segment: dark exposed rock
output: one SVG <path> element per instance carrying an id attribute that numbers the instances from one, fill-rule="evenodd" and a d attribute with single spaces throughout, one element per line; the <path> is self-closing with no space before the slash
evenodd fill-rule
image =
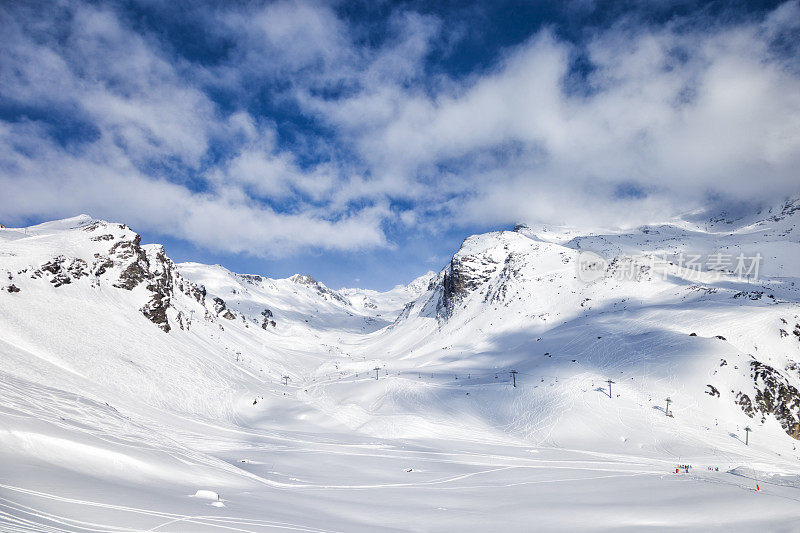
<path id="1" fill-rule="evenodd" d="M 42 265 L 40 269 L 41 272 L 46 272 L 55 275 L 59 274 L 62 270 L 62 266 L 66 259 L 64 256 L 59 256 L 54 259 Z"/>
<path id="2" fill-rule="evenodd" d="M 136 261 L 129 264 L 120 274 L 118 282 L 114 284 L 114 287 L 120 288 L 128 290 L 132 290 L 142 282 L 146 280 L 148 276 L 146 266 L 138 261 Z"/>
<path id="3" fill-rule="evenodd" d="M 720 397 L 720 393 L 718 389 L 712 385 L 711 384 L 710 384 L 705 385 L 709 388 L 709 390 L 704 392 L 712 396 Z"/>
<path id="4" fill-rule="evenodd" d="M 691 336 L 696 337 L 697 335 L 697 334 L 693 332 L 688 336 Z"/>
<path id="5" fill-rule="evenodd" d="M 792 199 L 785 202 L 785 203 L 782 207 L 781 212 L 769 218 L 769 220 L 776 221 L 776 222 L 782 220 L 787 217 L 793 215 L 795 212 L 800 211 L 800 199 Z"/>
<path id="6" fill-rule="evenodd" d="M 295 283 L 306 285 L 316 285 L 318 282 L 312 276 L 305 274 L 297 274 L 289 278 Z"/>
<path id="7" fill-rule="evenodd" d="M 163 248 L 159 247 L 150 259 L 137 243 L 138 252 L 144 253 L 144 259 L 143 264 L 147 266 L 145 277 L 148 281 L 147 288 L 152 294 L 150 299 L 141 309 L 142 314 L 165 332 L 169 332 L 171 328 L 168 319 L 167 310 L 170 306 L 173 295 L 173 282 L 176 275 L 173 263 L 166 255 Z M 141 263 L 137 258 L 136 263 Z"/>
<path id="8" fill-rule="evenodd" d="M 93 231 L 99 227 L 101 227 L 105 225 L 100 221 L 93 221 L 81 228 L 85 231 L 89 232 Z"/>
<path id="9" fill-rule="evenodd" d="M 14 285 L 12 284 L 6 288 L 7 292 L 12 293 L 19 293 L 20 291 L 20 289 Z"/>
<path id="10" fill-rule="evenodd" d="M 218 297 L 214 297 L 213 300 L 214 309 L 217 315 L 221 316 L 226 319 L 231 320 L 235 319 L 236 317 L 235 313 L 228 309 L 224 300 Z"/>
<path id="11" fill-rule="evenodd" d="M 195 299 L 200 305 L 205 305 L 205 300 L 206 292 L 205 287 L 199 286 L 180 277 L 177 277 L 177 286 L 179 291 L 184 294 Z"/>
<path id="12" fill-rule="evenodd" d="M 242 274 L 238 274 L 237 276 L 247 282 L 251 284 L 257 284 L 261 283 L 263 279 L 262 277 L 258 275 Z"/>
<path id="13" fill-rule="evenodd" d="M 172 329 L 169 320 L 169 310 L 173 309 L 178 325 L 183 329 L 189 325 L 183 313 L 173 308 L 173 301 L 177 290 L 193 299 L 205 308 L 206 289 L 182 278 L 162 247 L 158 246 L 141 246 L 141 237 L 133 233 L 125 225 L 119 225 L 120 229 L 128 231 L 130 236 L 116 241 L 112 234 L 102 234 L 91 238 L 94 242 L 113 241 L 107 254 L 94 253 L 91 269 L 83 259 L 69 259 L 62 255 L 47 262 L 31 274 L 32 279 L 46 277 L 56 287 L 72 283 L 79 278 L 93 275 L 97 277 L 107 273 L 112 268 L 120 270 L 119 278 L 112 285 L 117 288 L 131 291 L 143 285 L 149 295 L 145 304 L 140 308 L 140 313 L 167 333 Z M 107 228 L 108 224 L 101 222 L 94 222 L 83 228 L 87 231 L 94 231 L 100 228 Z M 232 311 L 225 310 L 223 316 L 231 320 L 236 316 Z M 206 308 L 206 316 L 211 321 L 215 320 Z"/>
<path id="14" fill-rule="evenodd" d="M 59 287 L 70 283 L 73 281 L 68 276 L 63 273 L 61 273 L 51 278 L 51 282 L 55 287 Z"/>
<path id="15" fill-rule="evenodd" d="M 98 277 L 102 275 L 110 268 L 114 267 L 114 263 L 110 258 L 103 256 L 99 256 L 93 265 L 92 270 L 94 275 Z"/>
<path id="16" fill-rule="evenodd" d="M 72 281 L 88 275 L 86 262 L 81 259 L 72 259 L 67 265 L 67 258 L 62 255 L 44 264 L 32 274 L 31 278 L 40 278 L 44 275 L 51 275 L 50 281 L 55 287 L 59 287 L 63 285 L 70 284 Z"/>
<path id="17" fill-rule="evenodd" d="M 753 417 L 757 414 L 761 414 L 763 423 L 767 415 L 773 415 L 788 434 L 796 438 L 800 424 L 800 391 L 790 383 L 786 377 L 778 370 L 759 361 L 754 360 L 750 362 L 751 377 L 755 387 L 755 393 L 752 399 L 746 394 L 740 391 L 736 396 L 736 402 L 748 416 Z"/>
<path id="18" fill-rule="evenodd" d="M 441 285 L 441 295 L 436 309 L 438 318 L 449 318 L 456 306 L 466 295 L 491 279 L 491 275 L 497 268 L 497 263 L 489 257 L 464 255 L 453 257 L 444 272 Z M 495 292 L 503 289 L 498 287 Z"/>
<path id="19" fill-rule="evenodd" d="M 69 266 L 67 267 L 67 271 L 72 278 L 75 279 L 82 277 L 88 276 L 87 264 L 84 260 L 75 258 L 71 261 Z"/>
<path id="20" fill-rule="evenodd" d="M 393 328 L 397 324 L 403 320 L 407 319 L 410 315 L 411 311 L 415 306 L 415 302 L 410 302 L 405 304 L 403 309 L 390 327 Z M 431 283 L 433 284 L 433 280 Z"/>
<path id="21" fill-rule="evenodd" d="M 317 293 L 326 300 L 335 301 L 344 305 L 350 306 L 350 302 L 337 292 L 332 290 L 320 283 L 311 276 L 307 275 L 296 274 L 289 278 L 289 279 L 295 283 L 308 286 L 316 290 Z"/>
<path id="22" fill-rule="evenodd" d="M 752 402 L 749 396 L 742 392 L 736 394 L 735 401 L 741 408 L 746 415 L 752 418 L 755 414 Z"/>
<path id="23" fill-rule="evenodd" d="M 484 301 L 490 303 L 497 303 L 505 301 L 508 292 L 509 282 L 510 282 L 520 277 L 520 268 L 518 259 L 516 254 L 510 253 L 506 258 L 502 269 L 499 276 L 499 281 L 496 285 L 488 287 Z"/>
<path id="24" fill-rule="evenodd" d="M 272 310 L 266 309 L 260 314 L 264 317 L 261 327 L 266 330 L 268 326 L 276 327 L 276 323 L 275 320 L 272 320 L 273 316 Z"/>
<path id="25" fill-rule="evenodd" d="M 734 294 L 733 298 L 748 298 L 751 300 L 758 300 L 762 298 L 764 294 L 764 291 L 758 291 L 752 290 L 754 291 L 741 291 Z"/>
<path id="26" fill-rule="evenodd" d="M 146 252 L 140 245 L 140 238 L 137 234 L 134 239 L 130 241 L 119 241 L 114 244 L 109 252 L 112 257 L 124 265 L 127 261 L 127 265 L 120 274 L 119 279 L 114 285 L 116 287 L 131 290 L 150 277 L 149 270 L 150 267 Z"/>
<path id="27" fill-rule="evenodd" d="M 163 247 L 152 247 L 147 251 L 141 244 L 141 237 L 135 233 L 132 239 L 116 241 L 109 251 L 109 257 L 102 256 L 98 257 L 94 267 L 94 273 L 99 276 L 115 265 L 123 268 L 114 286 L 126 290 L 132 290 L 144 282 L 151 295 L 150 299 L 140 310 L 144 316 L 166 332 L 171 330 L 167 310 L 171 307 L 175 292 L 175 286 L 182 293 L 196 300 L 200 305 L 205 305 L 205 289 L 183 278 L 178 274 L 173 262 L 167 257 Z M 120 229 L 127 229 L 124 225 Z M 178 324 L 183 326 L 182 320 Z"/>
<path id="28" fill-rule="evenodd" d="M 171 330 L 167 315 L 167 309 L 170 305 L 170 301 L 169 297 L 160 292 L 155 292 L 151 298 L 140 310 L 145 317 L 167 333 Z"/>

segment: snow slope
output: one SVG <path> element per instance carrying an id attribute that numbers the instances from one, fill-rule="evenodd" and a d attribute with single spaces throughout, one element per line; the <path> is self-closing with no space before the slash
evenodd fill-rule
<path id="1" fill-rule="evenodd" d="M 488 530 L 564 530 L 721 529 L 790 529 L 800 515 L 800 453 L 796 449 L 800 409 L 800 326 L 798 200 L 757 213 L 701 218 L 696 215 L 634 230 L 596 231 L 531 226 L 469 237 L 445 268 L 384 293 L 359 289 L 332 290 L 308 276 L 273 279 L 195 263 L 173 264 L 158 245 L 144 245 L 128 227 L 81 217 L 16 229 L 0 229 L 0 527 L 4 531 L 253 531 Z M 731 271 L 687 268 L 678 257 L 692 253 L 763 254 L 759 279 L 742 279 Z M 579 270 L 588 249 L 605 260 L 589 282 Z M 681 464 L 692 464 L 690 472 L 674 473 Z"/>

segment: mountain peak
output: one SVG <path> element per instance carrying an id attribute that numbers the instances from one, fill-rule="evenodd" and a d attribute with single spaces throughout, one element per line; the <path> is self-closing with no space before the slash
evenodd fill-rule
<path id="1" fill-rule="evenodd" d="M 307 285 L 317 285 L 320 283 L 310 275 L 306 274 L 294 274 L 288 279 L 291 281 L 298 284 Z"/>

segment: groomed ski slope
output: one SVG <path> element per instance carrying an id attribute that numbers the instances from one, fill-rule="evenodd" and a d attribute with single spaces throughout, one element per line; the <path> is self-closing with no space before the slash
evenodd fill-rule
<path id="1" fill-rule="evenodd" d="M 116 242 L 133 242 L 135 234 L 126 227 L 78 217 L 0 234 L 0 298 L 0 531 L 494 531 L 794 530 L 800 518 L 800 451 L 774 415 L 748 417 L 736 400 L 738 391 L 755 396 L 748 368 L 753 359 L 772 366 L 795 386 L 800 375 L 787 369 L 800 358 L 800 341 L 790 332 L 798 318 L 796 213 L 777 209 L 721 226 L 672 221 L 657 231 L 576 235 L 574 231 L 534 228 L 471 237 L 453 258 L 461 279 L 471 279 L 468 289 L 444 300 L 443 270 L 384 294 L 356 289 L 333 291 L 304 275 L 282 280 L 237 275 L 219 267 L 158 261 L 158 246 L 142 246 L 154 275 L 130 290 L 115 287 L 135 256 L 111 252 Z M 589 245 L 610 257 L 664 250 L 769 249 L 765 277 L 755 283 L 705 274 L 698 280 L 673 265 L 667 276 L 645 273 L 634 280 L 616 280 L 611 267 L 604 278 L 588 284 L 576 278 L 575 261 Z M 140 310 L 151 301 L 150 285 L 169 276 L 175 288 L 165 312 L 172 330 L 164 332 Z M 54 274 L 41 267 L 59 255 L 70 282 L 56 286 Z M 75 258 L 85 261 L 88 276 L 69 266 Z M 205 287 L 205 298 L 193 296 L 191 284 Z M 665 398 L 670 397 L 672 417 L 665 416 Z M 689 472 L 674 473 L 681 464 L 693 465 Z M 752 428 L 746 447 L 744 427 Z"/>

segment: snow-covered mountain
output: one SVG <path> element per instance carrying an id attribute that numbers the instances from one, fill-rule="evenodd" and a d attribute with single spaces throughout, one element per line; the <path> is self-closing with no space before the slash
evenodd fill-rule
<path id="1" fill-rule="evenodd" d="M 507 524 L 509 530 L 526 530 L 535 516 L 542 527 L 572 529 L 559 516 L 579 517 L 583 528 L 656 526 L 695 527 L 709 511 L 724 511 L 719 527 L 753 524 L 783 526 L 800 517 L 792 502 L 800 482 L 800 267 L 800 199 L 757 212 L 712 216 L 696 214 L 651 226 L 615 231 L 520 225 L 515 230 L 468 237 L 444 268 L 384 293 L 360 289 L 333 290 L 307 275 L 278 280 L 196 263 L 173 264 L 159 245 L 144 245 L 129 227 L 82 216 L 25 228 L 0 229 L 0 521 L 4 530 L 142 529 L 204 531 L 228 528 L 258 532 L 278 527 L 306 530 L 485 529 L 495 522 L 497 505 L 526 504 Z M 770 514 L 754 513 L 749 491 L 755 476 L 768 486 Z M 688 462 L 696 467 L 677 491 L 668 473 Z M 221 492 L 226 507 L 206 508 L 204 497 Z M 677 520 L 668 502 L 686 505 Z M 652 503 L 639 501 L 642 493 L 654 494 Z M 388 498 L 364 498 L 367 489 Z M 603 497 L 611 485 L 615 500 Z"/>
<path id="2" fill-rule="evenodd" d="M 724 416 L 742 428 L 751 418 L 762 427 L 779 427 L 797 439 L 800 428 L 800 331 L 799 242 L 792 232 L 797 223 L 799 201 L 795 199 L 764 219 L 726 226 L 724 231 L 707 231 L 678 222 L 613 234 L 575 236 L 575 232 L 518 226 L 515 232 L 501 232 L 469 237 L 425 293 L 412 302 L 379 341 L 398 356 L 424 366 L 442 364 L 441 350 L 450 352 L 446 366 L 473 372 L 518 370 L 519 381 L 534 379 L 529 405 L 553 404 L 568 405 L 575 401 L 575 379 L 583 386 L 600 387 L 605 379 L 619 381 L 615 392 L 650 408 L 660 407 L 663 399 L 671 395 L 673 412 L 682 404 L 683 414 L 701 427 Z M 586 249 L 607 260 L 589 281 L 579 272 Z M 747 277 L 735 271 L 740 253 L 747 266 L 761 253 L 760 270 Z M 554 430 L 564 432 L 555 443 L 576 440 L 575 424 L 561 422 Z M 550 440 L 555 433 L 550 427 L 546 436 L 535 425 L 523 430 L 527 438 Z M 795 445 L 773 430 L 769 438 L 778 448 Z M 517 412 L 508 412 L 501 421 L 517 425 Z M 556 378 L 573 381 L 570 386 L 556 385 Z M 594 430 L 590 436 L 592 443 L 603 437 Z M 729 263 L 715 265 L 716 254 Z M 700 443 L 706 438 L 702 432 L 695 436 Z M 696 268 L 688 259 L 699 256 Z M 484 368 L 476 367 L 476 360 L 486 363 Z"/>

